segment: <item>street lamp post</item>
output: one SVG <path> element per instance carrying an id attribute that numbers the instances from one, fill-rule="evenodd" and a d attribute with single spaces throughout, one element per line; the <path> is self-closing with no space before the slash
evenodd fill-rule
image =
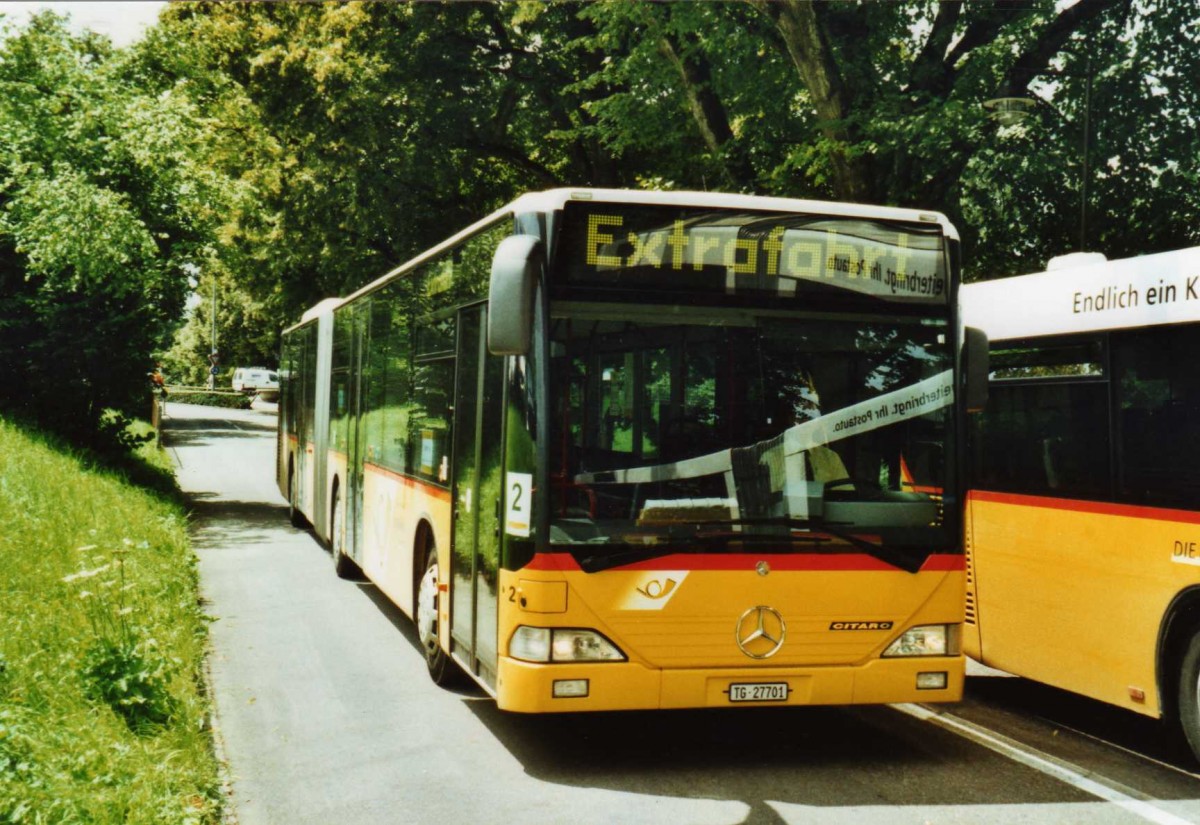
<path id="1" fill-rule="evenodd" d="M 1085 60 L 1085 70 L 1082 76 L 1085 82 L 1083 109 L 1079 231 L 1078 251 L 1083 252 L 1087 246 L 1087 213 L 1090 172 L 1090 111 L 1093 75 L 1090 55 Z M 1008 95 L 985 101 L 983 105 L 989 112 L 990 117 L 1003 126 L 1014 125 L 1025 120 L 1039 103 L 1054 112 L 1061 118 L 1066 119 L 1050 102 L 1038 96 L 1014 96 Z M 1057 70 L 1029 70 L 1034 74 L 1042 74 L 1055 76 L 1080 77 L 1079 74 Z"/>
<path id="2" fill-rule="evenodd" d="M 211 351 L 209 359 L 210 363 L 209 376 L 209 390 L 215 390 L 218 371 L 217 361 L 218 355 L 217 324 L 217 288 L 216 281 L 214 278 L 212 290 L 212 298 Z"/>

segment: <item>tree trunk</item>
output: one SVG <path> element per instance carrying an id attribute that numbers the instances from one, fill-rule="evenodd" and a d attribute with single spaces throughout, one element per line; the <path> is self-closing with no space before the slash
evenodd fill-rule
<path id="1" fill-rule="evenodd" d="M 840 72 L 819 19 L 816 5 L 810 0 L 746 0 L 773 22 L 781 37 L 789 57 L 812 101 L 821 134 L 829 145 L 827 150 L 831 161 L 834 194 L 838 199 L 861 202 L 873 200 L 870 167 L 865 158 L 854 156 L 849 149 L 855 140 L 847 120 L 851 106 Z"/>
<path id="2" fill-rule="evenodd" d="M 726 184 L 735 190 L 753 187 L 755 176 L 754 169 L 737 146 L 725 106 L 711 87 L 711 68 L 707 61 L 693 49 L 689 54 L 679 48 L 665 35 L 660 38 L 659 49 L 680 75 L 690 111 L 706 146 L 721 165 Z"/>

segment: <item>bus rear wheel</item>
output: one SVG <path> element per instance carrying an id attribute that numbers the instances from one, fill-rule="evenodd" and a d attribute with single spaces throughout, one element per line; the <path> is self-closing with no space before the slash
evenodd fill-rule
<path id="1" fill-rule="evenodd" d="M 420 644 L 423 651 L 430 676 L 435 683 L 441 686 L 451 685 L 459 681 L 459 669 L 442 648 L 438 631 L 440 594 L 439 589 L 440 573 L 436 549 L 430 542 L 427 552 L 425 570 L 418 585 L 414 614 Z"/>
<path id="2" fill-rule="evenodd" d="M 334 501 L 331 511 L 330 550 L 333 561 L 335 573 L 339 578 L 346 579 L 357 578 L 360 572 L 358 566 L 345 552 L 345 543 L 344 539 L 345 527 L 345 504 L 339 488 L 335 488 Z"/>
<path id="3" fill-rule="evenodd" d="M 1181 662 L 1178 687 L 1178 718 L 1183 733 L 1195 757 L 1200 760 L 1200 630 L 1191 637 Z"/>
<path id="4" fill-rule="evenodd" d="M 296 504 L 296 497 L 294 465 L 289 464 L 288 481 L 288 515 L 291 525 L 298 528 L 304 528 L 306 525 L 306 520 Z"/>

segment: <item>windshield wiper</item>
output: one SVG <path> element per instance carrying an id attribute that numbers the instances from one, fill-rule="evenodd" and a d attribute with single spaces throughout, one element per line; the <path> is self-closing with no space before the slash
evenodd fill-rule
<path id="1" fill-rule="evenodd" d="M 675 553 L 691 553 L 707 551 L 713 544 L 798 542 L 819 543 L 827 540 L 820 534 L 798 535 L 794 534 L 744 533 L 692 534 L 664 536 L 663 540 L 640 546 L 631 546 L 616 552 L 597 552 L 575 557 L 583 572 L 597 572 L 619 566 Z M 887 564 L 910 573 L 918 573 L 925 559 L 865 539 L 843 529 L 844 522 L 831 522 L 820 519 L 781 517 L 776 518 L 751 518 L 694 522 L 693 527 L 748 525 L 779 526 L 815 530 L 842 540 Z"/>
<path id="2" fill-rule="evenodd" d="M 673 533 L 661 535 L 658 540 L 642 545 L 621 545 L 623 549 L 613 552 L 606 552 L 602 549 L 583 555 L 572 554 L 584 572 L 595 572 L 627 564 L 677 553 L 691 553 L 710 552 L 714 544 L 725 546 L 736 543 L 779 543 L 788 542 L 822 543 L 830 540 L 820 535 L 721 533 L 717 534 L 689 533 Z M 599 548 L 614 546 L 600 544 Z"/>
<path id="3" fill-rule="evenodd" d="M 847 522 L 831 522 L 820 518 L 774 517 L 758 517 L 698 522 L 696 526 L 739 525 L 751 525 L 782 526 L 790 528 L 814 529 L 840 539 L 876 558 L 892 566 L 910 573 L 918 573 L 925 559 L 863 538 L 842 528 Z M 788 538 L 784 536 L 770 536 L 775 539 Z M 730 536 L 731 540 L 739 540 Z"/>
<path id="4" fill-rule="evenodd" d="M 679 552 L 690 552 L 687 547 L 676 542 L 656 542 L 640 546 L 633 546 L 617 552 L 598 552 L 581 556 L 572 553 L 583 571 L 588 573 L 597 572 L 626 564 L 650 559 Z"/>

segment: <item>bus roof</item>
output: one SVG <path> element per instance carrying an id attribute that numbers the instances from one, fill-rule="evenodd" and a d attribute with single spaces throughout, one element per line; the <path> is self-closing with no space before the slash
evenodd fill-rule
<path id="1" fill-rule="evenodd" d="M 945 215 L 934 211 L 813 200 L 695 191 L 655 191 L 588 188 L 562 188 L 522 195 L 503 210 L 515 213 L 557 211 L 569 201 L 593 201 L 689 207 L 703 207 L 796 213 L 814 213 L 845 217 L 931 223 L 939 224 L 947 236 L 958 239 L 958 232 Z"/>
<path id="2" fill-rule="evenodd" d="M 476 232 L 505 218 L 521 214 L 550 213 L 560 210 L 569 202 L 578 201 L 616 202 L 620 203 L 795 213 L 824 214 L 839 217 L 938 224 L 945 236 L 958 240 L 958 231 L 944 214 L 932 211 L 836 202 L 709 192 L 625 190 L 624 189 L 582 188 L 562 188 L 525 194 L 417 256 L 385 273 L 343 299 L 326 299 L 303 314 L 299 326 L 342 303 L 346 303 L 374 290 Z"/>
<path id="3" fill-rule="evenodd" d="M 302 327 L 318 318 L 323 314 L 330 313 L 348 299 L 334 297 L 324 299 L 308 309 L 303 313 L 299 322 L 288 327 L 283 330 L 284 334 L 288 333 L 295 329 Z"/>
<path id="4" fill-rule="evenodd" d="M 1182 250 L 1090 264 L 963 285 L 959 292 L 964 324 L 983 329 L 992 340 L 1006 340 L 1200 321 L 1200 246 Z"/>

